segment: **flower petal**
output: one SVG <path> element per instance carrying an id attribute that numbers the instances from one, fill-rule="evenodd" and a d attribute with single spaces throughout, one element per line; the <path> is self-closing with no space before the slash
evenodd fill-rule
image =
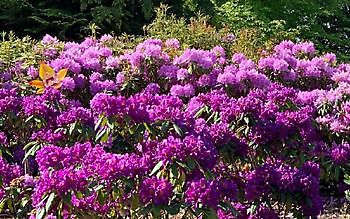
<path id="1" fill-rule="evenodd" d="M 43 80 L 46 80 L 50 78 L 54 77 L 55 73 L 53 69 L 48 65 L 42 62 L 40 65 L 39 73 L 39 77 Z"/>

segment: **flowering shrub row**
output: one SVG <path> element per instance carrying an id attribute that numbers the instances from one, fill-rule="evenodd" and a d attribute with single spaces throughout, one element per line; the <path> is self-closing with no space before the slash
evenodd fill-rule
<path id="1" fill-rule="evenodd" d="M 348 187 L 341 182 L 349 171 L 348 161 L 350 157 L 349 135 L 350 107 L 350 64 L 337 64 L 334 54 L 318 55 L 312 43 L 294 43 L 286 40 L 276 46 L 272 54 L 267 54 L 256 63 L 239 53 L 229 58 L 222 47 L 216 46 L 210 50 L 190 49 L 180 50 L 180 42 L 175 39 L 164 41 L 149 38 L 134 49 L 116 57 L 108 46 L 113 37 L 105 35 L 99 40 L 88 38 L 81 43 L 66 42 L 63 50 L 57 49 L 63 43 L 48 35 L 42 39 L 44 62 L 38 66 L 23 67 L 20 62 L 1 73 L 0 104 L 0 186 L 1 212 L 18 217 L 58 218 L 103 217 L 140 217 L 150 215 L 156 218 L 179 214 L 195 217 L 210 218 L 277 218 L 291 212 L 297 217 L 316 216 L 322 212 L 322 190 L 343 192 Z"/>

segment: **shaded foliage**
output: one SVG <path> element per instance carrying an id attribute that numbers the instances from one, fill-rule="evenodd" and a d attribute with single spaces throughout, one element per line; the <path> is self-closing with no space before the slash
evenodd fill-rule
<path id="1" fill-rule="evenodd" d="M 89 24 L 94 23 L 100 28 L 99 33 L 105 33 L 114 32 L 119 34 L 125 32 L 129 34 L 142 34 L 142 26 L 150 22 L 154 14 L 154 9 L 162 3 L 172 5 L 171 11 L 176 14 L 182 16 L 189 17 L 194 16 L 195 12 L 201 10 L 210 15 L 214 14 L 214 5 L 208 0 L 173 1 L 165 0 L 134 0 L 130 1 L 126 0 L 49 0 L 45 1 L 33 0 L 5 0 L 0 2 L 0 25 L 4 31 L 15 31 L 20 36 L 30 35 L 36 38 L 40 38 L 47 33 L 52 35 L 56 35 L 61 39 L 82 39 L 89 31 Z"/>
<path id="2" fill-rule="evenodd" d="M 99 27 L 101 33 L 112 32 L 120 33 L 125 32 L 139 34 L 144 23 L 150 20 L 155 6 L 159 5 L 160 1 L 146 0 L 138 1 L 116 0 L 50 0 L 46 1 L 28 0 L 5 0 L 0 3 L 0 23 L 6 31 L 12 30 L 16 32 L 21 36 L 28 34 L 35 37 L 40 37 L 47 33 L 56 35 L 61 39 L 82 39 L 89 29 L 89 24 L 94 23 Z"/>

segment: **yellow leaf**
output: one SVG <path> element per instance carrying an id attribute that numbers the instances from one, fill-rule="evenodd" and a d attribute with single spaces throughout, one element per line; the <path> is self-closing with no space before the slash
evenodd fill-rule
<path id="1" fill-rule="evenodd" d="M 29 84 L 34 87 L 39 88 L 44 88 L 44 82 L 39 80 L 32 80 L 34 81 L 30 81 Z"/>
<path id="2" fill-rule="evenodd" d="M 62 81 L 65 77 L 67 73 L 68 69 L 61 69 L 57 74 L 57 79 L 60 81 Z"/>
<path id="3" fill-rule="evenodd" d="M 37 90 L 37 94 L 43 94 L 45 90 L 45 88 L 39 88 L 41 89 Z"/>
<path id="4" fill-rule="evenodd" d="M 54 77 L 55 73 L 53 69 L 48 65 L 44 63 L 41 63 L 40 65 L 39 72 L 39 76 L 42 80 L 46 80 L 50 78 Z"/>

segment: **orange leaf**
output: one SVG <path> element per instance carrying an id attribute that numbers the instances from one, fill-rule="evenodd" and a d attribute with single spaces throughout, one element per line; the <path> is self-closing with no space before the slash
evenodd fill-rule
<path id="1" fill-rule="evenodd" d="M 60 81 L 62 81 L 65 77 L 67 73 L 68 69 L 61 69 L 57 74 L 57 79 Z"/>
<path id="2" fill-rule="evenodd" d="M 39 88 L 44 88 L 44 82 L 39 80 L 32 80 L 34 81 L 30 81 L 29 84 L 34 87 Z"/>
<path id="3" fill-rule="evenodd" d="M 60 83 L 53 84 L 52 87 L 56 88 L 54 89 L 58 89 L 62 86 L 62 82 L 58 82 Z"/>
<path id="4" fill-rule="evenodd" d="M 46 80 L 50 78 L 54 77 L 55 73 L 53 69 L 48 65 L 44 63 L 41 63 L 40 65 L 39 72 L 39 76 L 42 80 Z"/>

